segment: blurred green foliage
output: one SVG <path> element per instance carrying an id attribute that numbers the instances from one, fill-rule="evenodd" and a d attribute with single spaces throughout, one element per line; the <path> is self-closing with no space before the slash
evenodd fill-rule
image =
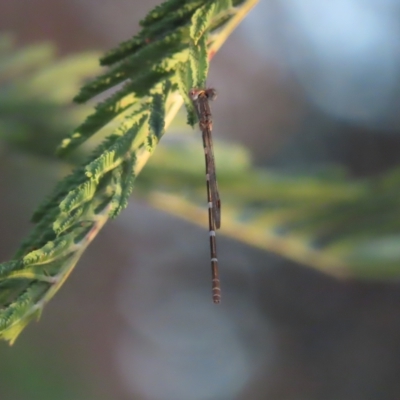
<path id="1" fill-rule="evenodd" d="M 400 272 L 400 248 L 399 244 L 400 216 L 399 182 L 400 178 L 400 169 L 394 169 L 380 176 L 355 180 L 347 177 L 345 171 L 340 167 L 325 169 L 312 176 L 303 174 L 289 174 L 252 166 L 249 154 L 241 147 L 226 143 L 218 143 L 215 150 L 218 170 L 218 179 L 222 194 L 223 219 L 221 233 L 338 277 L 348 277 L 368 279 L 381 279 L 396 278 Z M 155 157 L 149 162 L 137 184 L 153 206 L 202 225 L 206 219 L 204 205 L 203 156 L 199 144 L 189 140 L 175 141 L 160 147 Z"/>
<path id="2" fill-rule="evenodd" d="M 2 34 L 0 38 L 0 139 L 9 146 L 42 156 L 54 157 L 55 150 L 62 138 L 66 136 L 83 118 L 87 114 L 91 107 L 86 106 L 78 107 L 71 105 L 71 100 L 80 87 L 84 79 L 100 70 L 98 63 L 99 52 L 88 52 L 56 60 L 56 50 L 52 44 L 48 43 L 37 44 L 22 48 L 16 50 L 13 36 Z"/>

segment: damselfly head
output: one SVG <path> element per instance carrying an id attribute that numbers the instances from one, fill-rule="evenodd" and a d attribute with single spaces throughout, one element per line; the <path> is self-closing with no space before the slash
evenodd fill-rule
<path id="1" fill-rule="evenodd" d="M 196 88 L 192 88 L 189 92 L 189 97 L 194 101 L 198 100 L 199 96 L 204 96 L 209 100 L 211 101 L 217 98 L 217 91 L 213 88 L 204 89 Z"/>
<path id="2" fill-rule="evenodd" d="M 190 89 L 189 93 L 189 97 L 194 101 L 196 101 L 197 100 L 199 95 L 203 90 L 201 89 L 191 88 L 193 89 Z"/>

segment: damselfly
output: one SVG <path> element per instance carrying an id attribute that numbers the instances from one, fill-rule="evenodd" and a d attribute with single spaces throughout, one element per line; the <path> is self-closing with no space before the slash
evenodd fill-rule
<path id="1" fill-rule="evenodd" d="M 221 299 L 221 292 L 218 268 L 218 264 L 216 244 L 215 230 L 220 228 L 221 222 L 221 205 L 216 177 L 216 172 L 212 138 L 212 118 L 209 101 L 216 98 L 216 93 L 215 89 L 202 89 L 194 88 L 189 91 L 189 95 L 192 101 L 199 120 L 199 126 L 202 133 L 203 143 L 205 158 L 208 210 L 209 230 L 211 261 L 212 277 L 212 295 L 214 303 L 220 303 Z"/>

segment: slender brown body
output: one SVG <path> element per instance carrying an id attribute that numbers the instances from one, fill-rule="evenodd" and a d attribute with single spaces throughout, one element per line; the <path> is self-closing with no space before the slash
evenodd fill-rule
<path id="1" fill-rule="evenodd" d="M 209 104 L 209 100 L 213 100 L 216 96 L 216 89 L 194 89 L 190 90 L 189 94 L 193 102 L 199 121 L 199 126 L 202 133 L 203 143 L 205 158 L 207 193 L 209 225 L 209 233 L 211 260 L 212 278 L 212 295 L 214 303 L 220 303 L 221 299 L 221 292 L 219 276 L 216 243 L 215 230 L 220 228 L 221 222 L 221 206 L 216 177 L 215 161 L 213 152 L 212 131 L 212 117 Z"/>

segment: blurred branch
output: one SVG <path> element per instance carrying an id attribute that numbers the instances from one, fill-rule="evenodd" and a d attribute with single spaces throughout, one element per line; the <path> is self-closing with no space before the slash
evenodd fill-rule
<path id="1" fill-rule="evenodd" d="M 242 148 L 225 143 L 216 147 L 218 166 L 218 179 L 223 190 L 223 219 L 221 233 L 254 246 L 270 251 L 292 260 L 338 277 L 352 277 L 366 279 L 385 279 L 398 277 L 400 273 L 400 251 L 398 246 L 400 226 L 400 169 L 396 168 L 379 177 L 350 181 L 340 170 L 318 176 L 290 175 L 255 168 L 251 165 L 250 158 Z M 204 188 L 202 172 L 202 155 L 198 145 L 187 142 L 161 147 L 138 181 L 138 190 L 154 207 L 203 226 L 206 219 L 206 211 L 203 206 Z"/>

